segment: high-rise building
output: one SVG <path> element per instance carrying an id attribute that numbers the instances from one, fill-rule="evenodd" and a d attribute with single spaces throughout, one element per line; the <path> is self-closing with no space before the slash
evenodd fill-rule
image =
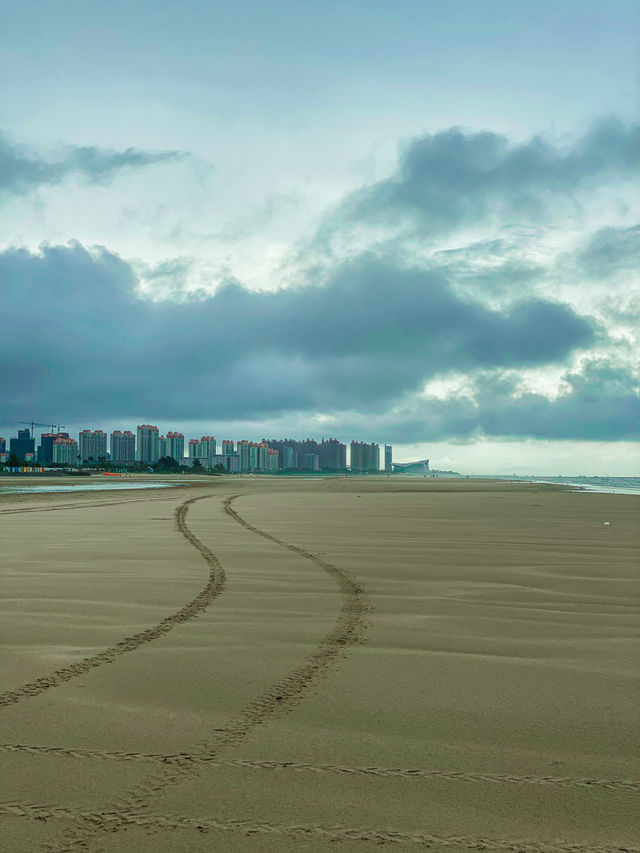
<path id="1" fill-rule="evenodd" d="M 166 436 L 165 443 L 165 451 L 164 455 L 175 460 L 178 463 L 182 464 L 184 456 L 184 434 L 174 431 L 169 431 Z"/>
<path id="2" fill-rule="evenodd" d="M 284 455 L 284 459 L 281 459 L 283 469 L 297 469 L 298 465 L 297 458 L 297 454 L 294 448 L 286 445 L 280 453 L 280 456 Z"/>
<path id="3" fill-rule="evenodd" d="M 241 473 L 246 473 L 251 469 L 249 468 L 250 462 L 250 448 L 248 440 L 242 440 L 237 443 L 237 450 L 239 458 L 239 468 Z"/>
<path id="4" fill-rule="evenodd" d="M 319 455 L 315 453 L 306 453 L 304 456 L 304 469 L 316 471 L 320 470 L 320 464 Z"/>
<path id="5" fill-rule="evenodd" d="M 102 430 L 97 430 L 93 431 L 86 429 L 79 432 L 79 439 L 78 443 L 81 462 L 93 461 L 97 463 L 100 459 L 105 460 L 107 456 L 107 434 Z"/>
<path id="6" fill-rule="evenodd" d="M 334 438 L 326 440 L 323 438 L 318 452 L 320 469 L 325 470 L 345 470 L 347 466 L 346 463 L 346 445 Z"/>
<path id="7" fill-rule="evenodd" d="M 26 428 L 27 429 L 18 430 L 17 438 L 10 438 L 10 454 L 15 454 L 20 460 L 24 460 L 27 458 L 27 454 L 35 454 L 35 439 L 31 437 L 30 429 Z"/>
<path id="8" fill-rule="evenodd" d="M 145 464 L 155 464 L 159 458 L 159 431 L 157 426 L 145 424 L 137 426 L 136 455 L 136 461 Z"/>
<path id="9" fill-rule="evenodd" d="M 222 440 L 222 455 L 233 455 L 235 451 L 234 450 L 234 442 L 231 440 Z"/>
<path id="10" fill-rule="evenodd" d="M 374 473 L 380 472 L 380 457 L 379 446 L 376 442 L 369 445 L 368 464 L 367 472 Z"/>
<path id="11" fill-rule="evenodd" d="M 214 458 L 216 455 L 216 440 L 214 436 L 203 436 L 200 440 L 200 456 L 202 464 L 207 468 L 211 468 L 215 467 L 215 462 Z"/>
<path id="12" fill-rule="evenodd" d="M 53 461 L 53 443 L 57 436 L 58 437 L 68 438 L 70 436 L 65 432 L 51 433 L 44 433 L 40 435 L 40 443 L 37 450 L 37 459 L 39 465 L 50 465 Z"/>
<path id="13" fill-rule="evenodd" d="M 79 449 L 78 444 L 74 439 L 57 435 L 53 442 L 53 457 L 52 462 L 55 464 L 66 464 L 72 466 L 78 466 Z"/>
<path id="14" fill-rule="evenodd" d="M 291 439 L 272 439 L 264 440 L 269 447 L 279 452 L 279 470 L 302 470 L 309 467 L 306 458 L 309 454 L 318 456 L 319 470 L 346 470 L 346 446 L 335 438 L 323 439 L 321 444 L 312 439 L 308 438 L 302 441 Z"/>
<path id="15" fill-rule="evenodd" d="M 190 439 L 188 447 L 189 459 L 192 460 L 198 459 L 202 466 L 209 469 L 215 467 L 216 447 L 216 440 L 214 436 L 202 436 L 201 439 Z"/>
<path id="16" fill-rule="evenodd" d="M 270 449 L 266 443 L 263 442 L 258 445 L 258 461 L 257 466 L 258 470 L 262 471 L 266 471 L 270 470 L 270 466 L 269 451 Z"/>
<path id="17" fill-rule="evenodd" d="M 259 465 L 259 455 L 258 444 L 253 442 L 249 442 L 249 470 L 254 471 L 258 469 Z"/>
<path id="18" fill-rule="evenodd" d="M 116 430 L 111 433 L 110 440 L 110 457 L 111 461 L 125 464 L 131 464 L 136 461 L 135 444 L 135 436 L 131 431 L 127 430 L 123 431 Z"/>
<path id="19" fill-rule="evenodd" d="M 385 444 L 384 449 L 384 468 L 385 472 L 390 473 L 392 472 L 392 446 L 389 444 Z"/>
<path id="20" fill-rule="evenodd" d="M 351 470 L 355 473 L 374 473 L 379 471 L 379 445 L 374 443 L 368 444 L 369 443 L 351 441 Z"/>
<path id="21" fill-rule="evenodd" d="M 6 439 L 2 437 L 0 437 L 0 453 L 5 453 L 6 451 Z"/>
<path id="22" fill-rule="evenodd" d="M 136 445 L 136 461 L 145 464 L 155 464 L 159 458 L 159 431 L 158 427 L 154 425 L 145 424 L 137 426 Z"/>

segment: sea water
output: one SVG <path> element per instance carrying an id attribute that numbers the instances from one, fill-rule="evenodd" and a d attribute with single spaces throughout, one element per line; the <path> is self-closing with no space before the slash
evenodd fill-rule
<path id="1" fill-rule="evenodd" d="M 580 476 L 575 478 L 565 477 L 550 477 L 533 480 L 537 482 L 564 485 L 573 489 L 579 489 L 585 491 L 602 493 L 617 494 L 640 495 L 640 477 L 584 477 Z"/>
<path id="2" fill-rule="evenodd" d="M 99 484 L 57 485 L 9 486 L 0 486 L 0 494 L 35 493 L 74 492 L 85 491 L 122 490 L 158 488 L 166 488 L 175 487 L 184 484 L 174 483 L 132 483 L 126 482 L 103 482 Z"/>

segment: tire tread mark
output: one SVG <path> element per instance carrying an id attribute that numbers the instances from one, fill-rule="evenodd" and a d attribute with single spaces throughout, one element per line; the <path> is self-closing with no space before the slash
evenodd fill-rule
<path id="1" fill-rule="evenodd" d="M 518 840 L 498 838 L 473 837 L 465 835 L 436 835 L 420 832 L 402 832 L 389 829 L 295 824 L 280 824 L 244 819 L 226 820 L 209 817 L 197 818 L 152 813 L 144 815 L 131 811 L 116 811 L 83 810 L 60 806 L 13 802 L 0 803 L 0 814 L 43 820 L 81 820 L 106 832 L 115 831 L 122 826 L 176 830 L 183 829 L 195 829 L 201 832 L 216 830 L 241 832 L 247 835 L 259 834 L 322 838 L 329 842 L 351 841 L 382 844 L 389 843 L 411 846 L 502 851 L 516 853 L 640 853 L 638 847 L 591 845 L 554 842 L 547 843 L 526 839 Z"/>
<path id="2" fill-rule="evenodd" d="M 249 524 L 231 508 L 231 503 L 241 495 L 235 495 L 223 500 L 223 511 L 239 524 L 252 532 L 313 562 L 334 578 L 342 595 L 342 604 L 334 626 L 319 642 L 314 651 L 297 667 L 254 700 L 248 703 L 240 714 L 224 728 L 217 730 L 215 735 L 198 743 L 188 757 L 182 755 L 165 763 L 162 774 L 152 774 L 146 779 L 135 785 L 114 809 L 114 814 L 123 816 L 121 820 L 110 826 L 110 831 L 116 831 L 130 823 L 128 813 L 143 814 L 153 797 L 200 771 L 204 762 L 217 759 L 221 751 L 237 745 L 256 727 L 265 723 L 271 718 L 291 711 L 344 654 L 346 647 L 362 641 L 372 609 L 365 589 L 344 571 L 297 547 L 281 541 Z M 52 847 L 53 853 L 65 853 L 69 850 L 86 848 L 89 839 L 98 829 L 86 820 L 82 826 L 62 834 L 61 846 Z M 186 532 L 198 542 L 185 526 Z M 194 761 L 193 756 L 199 757 L 202 761 Z"/>
<path id="3" fill-rule="evenodd" d="M 564 787 L 586 787 L 640 793 L 640 780 L 628 779 L 610 779 L 478 773 L 471 771 L 457 771 L 391 768 L 373 766 L 361 767 L 327 764 L 315 764 L 286 761 L 278 761 L 214 758 L 186 753 L 150 753 L 115 751 L 103 751 L 87 749 L 13 744 L 0 744 L 0 751 L 52 755 L 68 758 L 169 763 L 180 761 L 241 769 L 321 773 L 414 780 L 434 778 L 452 781 L 546 785 Z"/>
<path id="4" fill-rule="evenodd" d="M 210 569 L 208 582 L 198 595 L 179 610 L 169 615 L 153 626 L 124 639 L 96 654 L 14 689 L 0 694 L 0 706 L 10 705 L 58 686 L 99 666 L 112 663 L 121 655 L 134 651 L 142 645 L 157 639 L 182 623 L 197 617 L 224 589 L 226 579 L 224 571 L 217 557 L 190 532 L 185 522 L 186 513 L 194 502 L 211 496 L 208 495 L 189 499 L 176 508 L 175 515 L 177 528 L 183 537 L 200 552 Z"/>
<path id="5" fill-rule="evenodd" d="M 41 507 L 26 507 L 14 509 L 0 510 L 0 515 L 4 515 L 19 514 L 33 512 L 42 512 L 65 511 L 71 509 L 83 509 L 97 507 L 111 506 L 142 502 L 163 501 L 173 500 L 174 496 L 157 496 L 115 501 L 106 501 L 83 503 L 57 504 L 55 506 Z"/>

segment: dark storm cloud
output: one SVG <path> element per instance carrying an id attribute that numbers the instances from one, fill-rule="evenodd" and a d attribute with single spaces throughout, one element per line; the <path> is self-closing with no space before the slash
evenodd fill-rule
<path id="1" fill-rule="evenodd" d="M 117 172 L 127 168 L 139 168 L 180 159 L 185 156 L 178 151 L 146 152 L 131 148 L 121 151 L 103 149 L 92 146 L 65 146 L 53 160 L 25 147 L 14 144 L 4 135 L 0 133 L 0 171 L 2 192 L 21 195 L 43 186 L 58 184 L 71 175 L 76 175 L 92 183 L 103 184 L 112 179 Z"/>
<path id="2" fill-rule="evenodd" d="M 627 125 L 613 118 L 600 121 L 571 146 L 566 148 L 537 136 L 522 144 L 512 144 L 506 136 L 493 132 L 468 133 L 456 128 L 414 139 L 402 154 L 397 173 L 390 178 L 359 190 L 348 198 L 321 232 L 324 237 L 347 222 L 395 225 L 409 219 L 425 233 L 441 233 L 457 227 L 483 222 L 494 217 L 503 221 L 542 222 L 548 217 L 551 203 L 556 207 L 561 198 L 577 209 L 576 193 L 583 188 L 591 189 L 606 182 L 629 179 L 640 173 L 640 125 Z"/>
<path id="3" fill-rule="evenodd" d="M 445 400 L 429 398 L 412 401 L 383 421 L 385 431 L 399 443 L 474 439 L 482 437 L 516 439 L 520 438 L 598 441 L 640 440 L 640 376 L 627 368 L 605 360 L 591 360 L 579 372 L 566 374 L 564 392 L 554 400 L 540 394 L 519 391 L 517 378 L 497 371 L 477 376 L 473 397 L 466 395 L 455 396 Z M 381 432 L 378 425 L 372 434 Z"/>
<path id="4" fill-rule="evenodd" d="M 0 342 L 3 393 L 8 421 L 27 419 L 35 411 L 66 420 L 137 417 L 182 419 L 259 417 L 301 410 L 379 412 L 431 377 L 457 371 L 504 370 L 562 362 L 574 349 L 591 346 L 599 333 L 592 322 L 565 305 L 541 300 L 522 300 L 503 313 L 457 296 L 441 274 L 394 267 L 371 255 L 339 268 L 323 286 L 254 293 L 230 282 L 209 298 L 154 302 L 139 297 L 137 280 L 129 264 L 105 250 L 90 253 L 79 244 L 43 247 L 39 255 L 17 248 L 0 253 L 0 275 L 5 331 Z"/>

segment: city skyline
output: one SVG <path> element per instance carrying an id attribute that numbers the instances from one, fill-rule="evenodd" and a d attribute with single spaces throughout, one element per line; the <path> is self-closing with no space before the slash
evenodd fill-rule
<path id="1" fill-rule="evenodd" d="M 224 439 L 219 443 L 213 434 L 185 440 L 184 434 L 171 430 L 161 436 L 158 425 L 138 424 L 136 431 L 116 429 L 109 434 L 104 430 L 85 428 L 79 431 L 77 440 L 59 427 L 57 432 L 31 432 L 37 424 L 31 423 L 31 428 L 17 429 L 17 435 L 6 439 L 0 436 L 0 462 L 14 466 L 16 458 L 21 464 L 45 467 L 63 464 L 71 467 L 94 466 L 154 466 L 162 460 L 170 459 L 182 466 L 199 466 L 206 470 L 225 469 L 228 473 L 275 472 L 284 470 L 343 471 L 350 469 L 355 473 L 392 472 L 392 445 L 383 444 L 384 461 L 381 461 L 379 444 L 352 440 L 348 445 L 333 437 L 316 441 L 308 437 L 304 439 Z"/>

